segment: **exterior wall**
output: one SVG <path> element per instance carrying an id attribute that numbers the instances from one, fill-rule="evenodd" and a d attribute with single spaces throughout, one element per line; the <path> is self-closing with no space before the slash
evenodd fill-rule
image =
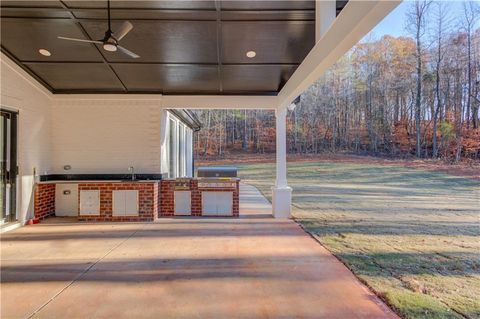
<path id="1" fill-rule="evenodd" d="M 158 193 L 159 183 L 148 183 L 144 182 L 138 183 L 107 183 L 80 183 L 78 188 L 80 193 L 81 190 L 100 190 L 100 215 L 79 215 L 77 220 L 84 221 L 154 221 L 154 213 L 158 211 L 158 207 L 154 204 L 158 201 Z M 139 210 L 138 216 L 113 216 L 112 205 L 113 190 L 138 190 Z"/>
<path id="2" fill-rule="evenodd" d="M 59 100 L 54 102 L 52 126 L 52 147 L 53 173 L 57 174 L 94 173 L 128 173 L 128 167 L 133 166 L 136 173 L 160 173 L 160 126 L 160 117 L 161 109 L 154 102 L 129 100 L 125 101 L 117 100 Z M 66 165 L 70 165 L 72 170 L 66 171 L 62 168 Z"/>
<path id="3" fill-rule="evenodd" d="M 0 107 L 19 112 L 18 121 L 18 159 L 19 173 L 17 181 L 17 219 L 21 222 L 34 216 L 34 197 L 35 175 L 43 174 L 51 171 L 51 102 L 48 91 L 1 53 L 1 80 Z"/>
<path id="4" fill-rule="evenodd" d="M 53 216 L 55 213 L 55 184 L 37 184 L 35 188 L 34 212 L 35 218 L 43 219 L 49 216 Z"/>
<path id="5" fill-rule="evenodd" d="M 40 84 L 6 56 L 1 54 L 1 77 L 0 103 L 2 108 L 19 112 L 18 121 L 18 159 L 19 173 L 17 183 L 17 219 L 22 223 L 33 217 L 42 218 L 55 212 L 55 191 L 42 184 L 37 184 L 39 175 L 50 174 L 103 174 L 128 173 L 128 167 L 133 166 L 136 173 L 155 173 L 168 172 L 168 165 L 165 152 L 167 111 L 162 106 L 161 98 L 119 97 L 113 95 L 97 96 L 54 96 Z M 160 215 L 160 203 L 162 195 L 157 184 L 153 189 L 151 216 L 144 215 L 137 220 L 151 219 Z M 190 161 L 187 165 L 187 174 L 193 173 L 189 169 Z M 65 165 L 71 166 L 71 170 L 64 170 Z"/>
<path id="6" fill-rule="evenodd" d="M 235 181 L 235 188 L 198 188 L 198 180 L 191 180 L 189 189 L 191 192 L 191 216 L 202 216 L 202 191 L 215 192 L 233 192 L 233 217 L 239 217 L 239 181 Z M 174 216 L 175 205 L 174 200 L 174 195 L 176 180 L 163 180 L 161 183 L 161 187 L 160 206 L 159 217 L 169 217 Z"/>

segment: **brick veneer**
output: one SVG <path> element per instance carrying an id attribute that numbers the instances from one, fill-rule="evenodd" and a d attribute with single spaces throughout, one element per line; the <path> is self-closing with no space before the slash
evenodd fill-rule
<path id="1" fill-rule="evenodd" d="M 79 194 L 81 190 L 100 190 L 100 215 L 79 215 L 77 220 L 84 221 L 153 221 L 158 213 L 159 182 L 150 182 L 130 183 L 126 182 L 118 183 L 79 183 L 78 186 Z M 113 190 L 138 190 L 139 210 L 138 216 L 113 216 L 112 205 Z"/>
<path id="2" fill-rule="evenodd" d="M 161 182 L 160 193 L 161 193 L 160 200 L 160 204 L 159 217 L 161 216 L 165 217 L 170 216 L 174 216 L 174 198 L 175 182 L 174 180 L 168 181 L 170 180 L 165 180 Z"/>
<path id="3" fill-rule="evenodd" d="M 190 180 L 191 202 L 191 216 L 202 216 L 202 191 L 215 192 L 233 192 L 233 217 L 239 217 L 239 181 L 237 180 L 234 188 L 198 188 L 198 180 Z M 161 185 L 160 204 L 159 217 L 168 217 L 174 216 L 175 203 L 174 202 L 175 180 L 162 180 Z"/>
<path id="4" fill-rule="evenodd" d="M 134 183 L 124 182 L 120 183 L 108 182 L 87 182 L 78 184 L 78 192 L 85 190 L 100 190 L 100 215 L 78 215 L 78 221 L 152 221 L 158 217 L 163 217 L 174 216 L 174 209 L 175 205 L 174 200 L 175 180 L 164 180 L 159 182 L 148 182 Z M 233 217 L 239 217 L 239 182 L 235 181 L 235 187 L 231 188 L 227 187 L 223 188 L 198 188 L 198 180 L 191 180 L 189 188 L 191 192 L 191 216 L 202 216 L 202 191 L 215 192 L 233 192 Z M 139 194 L 139 216 L 113 216 L 112 206 L 113 190 L 138 190 Z M 35 217 L 41 219 L 46 217 L 55 215 L 55 189 L 56 183 L 51 183 L 37 184 L 35 190 Z"/>
<path id="5" fill-rule="evenodd" d="M 55 213 L 55 184 L 51 184 L 37 184 L 35 188 L 34 203 L 34 216 L 39 219 L 43 219 L 49 216 L 53 216 Z"/>

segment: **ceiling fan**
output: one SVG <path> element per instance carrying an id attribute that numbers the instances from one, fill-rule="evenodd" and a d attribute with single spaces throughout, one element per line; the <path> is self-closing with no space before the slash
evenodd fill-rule
<path id="1" fill-rule="evenodd" d="M 73 41 L 91 43 L 102 44 L 104 50 L 111 52 L 115 52 L 118 50 L 123 53 L 133 58 L 139 58 L 140 56 L 119 45 L 119 41 L 124 37 L 133 29 L 133 25 L 129 21 L 125 21 L 118 30 L 114 33 L 111 28 L 110 7 L 110 0 L 107 1 L 108 19 L 108 29 L 105 33 L 104 38 L 99 40 L 93 40 L 81 39 L 65 37 L 58 36 L 59 39 Z"/>

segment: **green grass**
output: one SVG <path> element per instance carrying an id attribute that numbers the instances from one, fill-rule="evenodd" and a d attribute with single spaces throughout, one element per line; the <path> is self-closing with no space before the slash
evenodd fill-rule
<path id="1" fill-rule="evenodd" d="M 293 216 L 300 224 L 346 264 L 358 277 L 370 287 L 404 318 L 480 318 L 480 189 L 478 181 L 453 176 L 441 173 L 391 166 L 329 162 L 305 163 L 288 163 L 289 185 L 293 187 Z M 270 200 L 271 194 L 270 188 L 274 183 L 275 165 L 269 164 L 239 165 L 240 176 L 243 181 L 258 187 Z"/>

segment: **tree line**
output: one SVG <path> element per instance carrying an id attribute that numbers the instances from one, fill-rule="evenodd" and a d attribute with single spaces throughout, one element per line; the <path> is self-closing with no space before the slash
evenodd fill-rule
<path id="1" fill-rule="evenodd" d="M 461 12 L 455 16 L 451 15 L 450 4 L 443 1 L 420 0 L 411 3 L 405 18 L 405 28 L 411 36 L 394 37 L 386 35 L 379 39 L 369 38 L 356 45 L 307 90 L 301 95 L 296 107 L 287 117 L 287 148 L 290 153 L 312 153 L 345 151 L 394 156 L 413 156 L 425 158 L 442 158 L 452 161 L 459 161 L 463 158 L 479 159 L 480 148 L 479 108 L 480 104 L 480 31 L 478 27 L 480 13 L 477 2 L 463 2 Z M 203 124 L 202 130 L 196 135 L 195 148 L 196 156 L 222 156 L 233 150 L 241 150 L 259 153 L 275 151 L 275 115 L 273 111 L 257 110 L 202 110 L 196 112 Z"/>

